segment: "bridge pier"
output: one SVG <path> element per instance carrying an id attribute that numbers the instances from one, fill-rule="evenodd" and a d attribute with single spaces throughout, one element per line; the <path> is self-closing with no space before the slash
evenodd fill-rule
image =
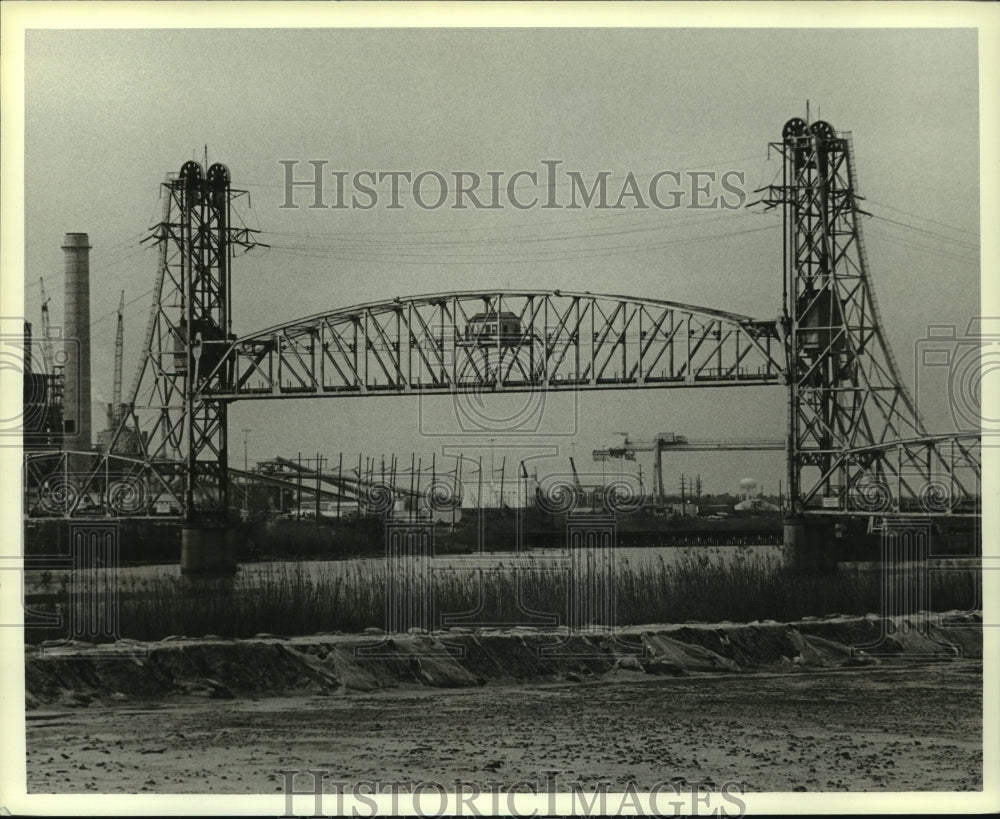
<path id="1" fill-rule="evenodd" d="M 800 516 L 785 518 L 783 539 L 784 563 L 786 567 L 800 573 L 832 573 L 837 570 L 836 537 L 835 522 L 829 519 Z"/>
<path id="2" fill-rule="evenodd" d="M 217 575 L 232 574 L 237 570 L 236 544 L 235 529 L 228 524 L 212 525 L 184 525 L 181 534 L 181 574 Z"/>

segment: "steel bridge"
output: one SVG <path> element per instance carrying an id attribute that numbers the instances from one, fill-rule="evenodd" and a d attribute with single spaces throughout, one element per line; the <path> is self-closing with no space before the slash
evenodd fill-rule
<path id="1" fill-rule="evenodd" d="M 783 349 L 775 322 L 759 322 L 748 317 L 672 302 L 613 295 L 538 290 L 453 292 L 374 302 L 311 316 L 234 340 L 225 348 L 200 395 L 207 399 L 274 398 L 438 392 L 452 394 L 460 392 L 611 389 L 781 383 Z M 231 378 L 217 378 L 223 368 L 234 368 Z"/>
<path id="2" fill-rule="evenodd" d="M 781 211 L 784 223 L 781 319 L 770 322 L 708 308 L 648 298 L 551 290 L 450 292 L 390 299 L 323 312 L 242 336 L 232 333 L 231 268 L 235 251 L 254 245 L 253 231 L 233 226 L 233 210 L 244 192 L 232 189 L 227 167 L 189 162 L 163 184 L 163 218 L 150 238 L 159 245 L 160 258 L 142 356 L 110 454 L 74 457 L 75 491 L 68 491 L 70 458 L 62 460 L 62 478 L 51 453 L 25 455 L 29 516 L 86 514 L 86 507 L 131 514 L 124 484 L 166 488 L 188 523 L 225 521 L 229 511 L 228 408 L 233 401 L 386 395 L 781 386 L 788 397 L 787 479 L 792 514 L 980 514 L 980 436 L 928 434 L 898 371 L 884 333 L 863 242 L 851 140 L 825 123 L 795 119 L 785 124 L 781 139 L 769 147 L 782 157 L 782 181 L 763 190 L 760 205 Z M 128 460 L 115 453 L 118 440 L 141 441 L 141 450 Z"/>

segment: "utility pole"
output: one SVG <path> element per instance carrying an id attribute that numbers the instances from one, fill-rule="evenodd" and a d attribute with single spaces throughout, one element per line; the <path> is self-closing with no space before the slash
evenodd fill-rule
<path id="1" fill-rule="evenodd" d="M 338 485 L 336 501 L 337 520 L 340 521 L 341 515 L 341 500 L 344 489 L 343 490 L 344 485 L 342 480 Z M 338 461 L 338 480 L 343 478 L 343 452 L 340 451 Z"/>
<path id="2" fill-rule="evenodd" d="M 244 482 L 243 505 L 244 516 L 248 515 L 249 503 L 248 499 L 249 487 L 249 482 L 244 475 L 243 484 Z M 248 437 L 250 429 L 244 428 L 244 473 L 248 472 Z"/>
<path id="3" fill-rule="evenodd" d="M 663 480 L 661 439 L 658 437 L 653 440 L 654 464 L 654 472 L 653 477 L 654 485 L 653 494 L 659 494 L 659 501 L 661 505 L 666 504 L 666 497 L 665 488 Z"/>
<path id="4" fill-rule="evenodd" d="M 480 454 L 478 466 L 478 480 L 477 501 L 477 505 L 480 511 L 480 521 L 483 517 L 482 512 L 483 507 L 482 502 L 483 481 L 482 476 L 482 457 Z"/>
<path id="5" fill-rule="evenodd" d="M 505 472 L 506 455 L 502 458 L 499 498 L 499 502 L 501 510 L 504 508 L 504 494 Z"/>
<path id="6" fill-rule="evenodd" d="M 490 479 L 489 488 L 491 503 L 495 498 L 495 477 L 494 454 L 494 446 L 495 438 L 489 439 L 490 447 Z"/>
<path id="7" fill-rule="evenodd" d="M 416 465 L 415 453 L 411 452 L 410 486 L 410 493 L 409 500 L 411 504 L 414 496 L 414 481 Z M 407 519 L 412 522 L 414 519 L 411 505 L 411 510 L 408 515 Z"/>
<path id="8" fill-rule="evenodd" d="M 417 459 L 416 476 L 416 488 L 415 493 L 411 494 L 410 503 L 413 510 L 409 520 L 415 520 L 419 517 L 420 505 L 417 500 L 421 494 L 422 471 L 422 457 Z"/>
<path id="9" fill-rule="evenodd" d="M 358 506 L 358 514 L 361 515 L 362 500 L 364 496 L 364 492 L 362 490 L 362 485 L 363 475 L 361 467 L 362 461 L 362 456 L 359 452 L 357 473 L 358 477 L 358 487 L 359 491 L 357 495 L 359 503 Z M 369 508 L 367 504 L 365 504 L 365 509 L 364 514 L 367 516 Z"/>
<path id="10" fill-rule="evenodd" d="M 317 451 L 316 460 L 316 478 L 315 501 L 315 513 L 316 525 L 318 526 L 320 522 L 321 512 L 320 502 L 321 496 L 321 480 L 324 458 Z"/>
<path id="11" fill-rule="evenodd" d="M 456 456 L 455 477 L 455 483 L 456 491 L 461 491 L 462 496 L 464 496 L 464 484 L 462 480 L 462 455 Z M 456 506 L 452 505 L 452 527 L 454 528 L 456 521 Z M 457 489 L 461 486 L 461 490 Z"/>

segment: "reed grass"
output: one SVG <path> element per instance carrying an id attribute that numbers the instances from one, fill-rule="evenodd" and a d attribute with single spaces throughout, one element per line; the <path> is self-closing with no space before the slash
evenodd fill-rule
<path id="1" fill-rule="evenodd" d="M 433 625 L 566 625 L 568 596 L 574 581 L 564 566 L 540 560 L 532 571 L 504 563 L 482 570 L 456 568 L 429 572 L 417 564 L 388 581 L 385 560 L 304 564 L 287 562 L 245 566 L 232 578 L 207 580 L 164 575 L 149 579 L 125 578 L 118 590 L 118 637 L 155 641 L 170 635 L 244 637 L 265 633 L 292 636 L 326 631 L 359 632 L 369 627 L 386 628 L 390 581 L 398 589 L 404 584 L 426 595 L 433 609 Z M 599 570 L 593 586 L 611 590 L 615 626 L 695 621 L 716 622 L 789 621 L 838 613 L 861 615 L 882 610 L 882 575 L 878 569 L 842 567 L 836 574 L 800 574 L 784 569 L 777 560 L 742 549 L 722 560 L 708 550 L 687 552 L 668 563 L 663 560 L 639 566 L 620 559 L 611 573 Z M 970 571 L 930 572 L 930 604 L 935 612 L 979 607 L 979 575 Z M 62 637 L 66 628 L 25 630 L 28 642 Z"/>

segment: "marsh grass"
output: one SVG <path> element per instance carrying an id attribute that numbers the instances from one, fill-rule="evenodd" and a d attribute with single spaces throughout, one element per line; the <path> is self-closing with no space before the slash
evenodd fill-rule
<path id="1" fill-rule="evenodd" d="M 290 636 L 326 631 L 359 632 L 369 627 L 385 628 L 388 581 L 383 559 L 305 564 L 285 562 L 244 567 L 232 578 L 204 580 L 166 575 L 124 578 L 118 589 L 118 637 L 155 641 L 169 635 L 243 637 L 266 633 Z M 724 560 L 709 551 L 688 551 L 668 563 L 661 557 L 651 564 L 635 565 L 621 558 L 611 574 L 599 573 L 595 586 L 611 590 L 617 626 L 663 623 L 775 620 L 786 621 L 835 613 L 862 614 L 881 611 L 882 575 L 878 569 L 843 567 L 834 574 L 797 574 L 782 568 L 777 557 L 765 557 L 742 548 Z M 414 565 L 394 581 L 429 596 L 434 625 L 565 625 L 568 593 L 573 581 L 564 566 L 542 560 L 529 571 L 504 562 L 487 569 L 451 568 L 427 572 Z M 930 607 L 936 611 L 979 607 L 979 576 L 974 570 L 930 572 Z M 62 637 L 66 629 L 26 629 L 28 642 Z"/>

